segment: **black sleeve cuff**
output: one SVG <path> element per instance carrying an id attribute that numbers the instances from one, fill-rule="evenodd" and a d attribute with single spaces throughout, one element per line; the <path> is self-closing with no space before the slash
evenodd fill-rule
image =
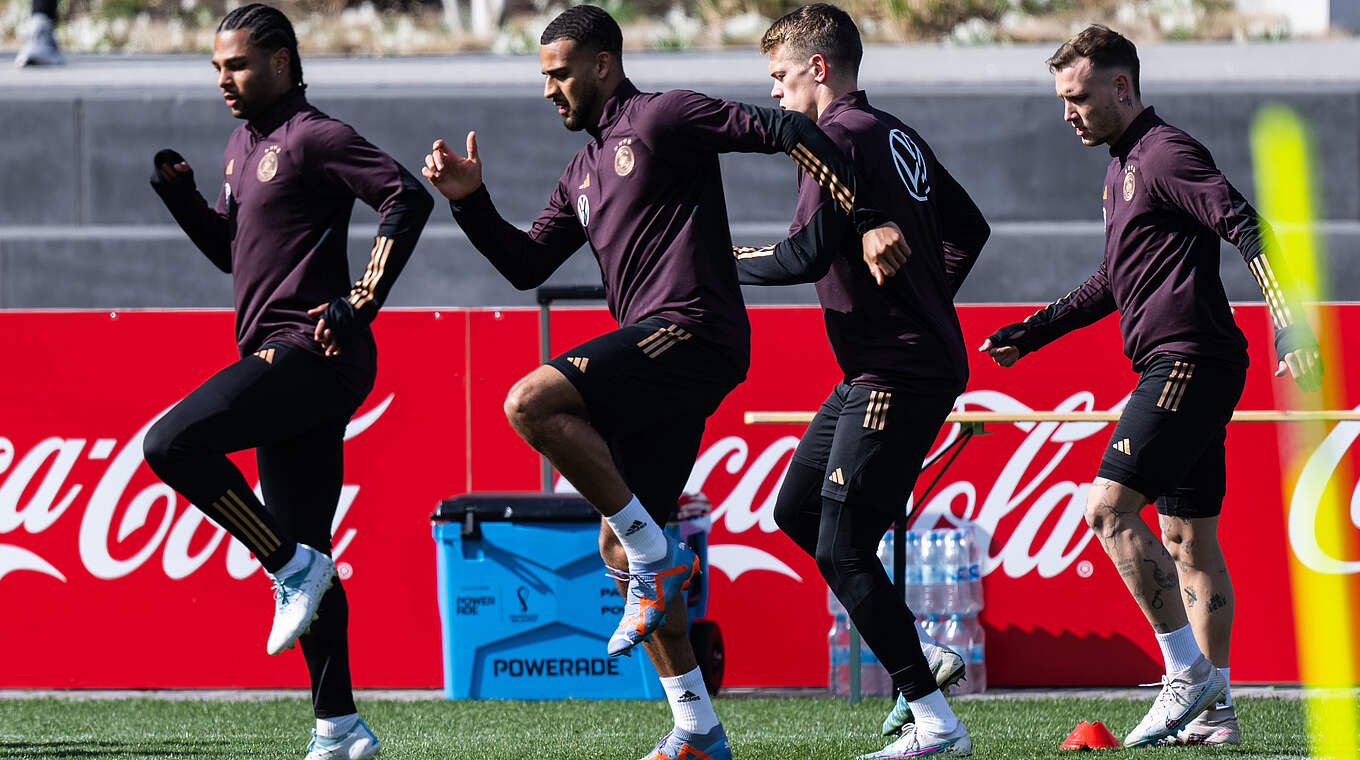
<path id="1" fill-rule="evenodd" d="M 452 214 L 457 215 L 485 207 L 491 204 L 489 192 L 484 183 L 470 194 L 459 200 L 450 200 L 449 204 Z"/>
<path id="2" fill-rule="evenodd" d="M 1318 345 L 1316 338 L 1310 328 L 1305 324 L 1293 324 L 1277 330 L 1275 334 L 1275 345 L 1277 357 L 1282 362 L 1287 355 L 1301 349 L 1316 349 Z"/>

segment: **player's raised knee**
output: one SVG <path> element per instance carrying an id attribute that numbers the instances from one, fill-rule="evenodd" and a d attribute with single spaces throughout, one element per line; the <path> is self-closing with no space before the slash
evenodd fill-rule
<path id="1" fill-rule="evenodd" d="M 153 425 L 144 438 L 143 443 L 143 451 L 144 457 L 152 471 L 160 475 L 172 465 L 176 440 L 180 432 L 176 426 L 167 423 L 167 419 L 163 418 Z"/>
<path id="2" fill-rule="evenodd" d="M 517 429 L 523 429 L 531 424 L 538 415 L 541 404 L 539 400 L 540 395 L 532 382 L 532 375 L 520 380 L 513 385 L 507 394 L 503 406 L 505 415 L 511 424 Z"/>

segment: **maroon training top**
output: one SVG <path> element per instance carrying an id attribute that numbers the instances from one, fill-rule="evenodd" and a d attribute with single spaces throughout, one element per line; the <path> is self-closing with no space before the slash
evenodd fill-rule
<path id="1" fill-rule="evenodd" d="M 321 354 L 323 348 L 312 338 L 317 318 L 306 314 L 309 309 L 347 295 L 366 328 L 354 347 L 342 355 L 353 361 L 373 356 L 372 339 L 367 327 L 413 250 L 433 204 L 427 191 L 392 158 L 359 136 L 351 127 L 320 112 L 306 101 L 301 88 L 286 94 L 264 114 L 239 126 L 230 137 L 223 156 L 225 180 L 213 209 L 189 182 L 152 183 L 177 221 L 214 264 L 233 275 L 237 346 L 244 357 L 268 342 L 283 342 Z M 356 196 L 382 214 L 365 277 L 351 285 L 346 249 L 350 217 Z"/>
<path id="2" fill-rule="evenodd" d="M 789 153 L 801 165 L 812 168 L 832 190 L 846 215 L 853 204 L 854 177 L 848 163 L 811 121 L 801 115 L 715 99 L 690 91 L 643 93 L 625 79 L 606 102 L 599 124 L 588 129 L 591 139 L 567 165 L 544 210 L 527 234 L 501 219 L 484 187 L 450 206 L 454 216 L 476 248 L 518 289 L 535 288 L 584 243 L 589 243 L 601 269 L 609 310 L 621 326 L 654 317 L 667 319 L 714 345 L 744 372 L 749 365 L 750 328 L 737 280 L 718 158 L 721 152 Z"/>
<path id="3" fill-rule="evenodd" d="M 968 377 L 967 356 L 953 298 L 990 235 L 988 224 L 967 193 L 941 165 L 923 138 L 893 115 L 872 107 L 862 90 L 833 99 L 816 122 L 854 164 L 858 203 L 884 213 L 899 226 L 912 253 L 902 268 L 879 287 L 864 262 L 859 230 L 843 223 L 832 233 L 812 231 L 825 219 L 820 212 L 831 200 L 806 172 L 800 174 L 799 200 L 786 244 L 738 252 L 738 268 L 743 284 L 779 284 L 815 280 L 830 344 L 847 383 L 888 390 L 897 389 L 962 392 Z M 824 250 L 814 241 L 827 237 Z"/>
<path id="4" fill-rule="evenodd" d="M 1150 106 L 1137 116 L 1110 151 L 1112 156 L 1102 192 L 1106 239 L 1104 258 L 1098 269 L 1083 285 L 1026 320 L 1024 336 L 1015 342 L 1024 351 L 1031 351 L 1074 329 L 1093 322 L 1118 309 L 1125 353 L 1140 372 L 1157 353 L 1178 353 L 1240 367 L 1247 366 L 1246 339 L 1234 321 L 1219 273 L 1219 237 L 1238 248 L 1264 291 L 1275 324 L 1277 349 L 1298 347 L 1286 343 L 1284 336 L 1292 331 L 1308 332 L 1300 311 L 1285 298 L 1266 253 L 1273 231 L 1216 167 L 1208 150 L 1185 132 L 1162 121 Z"/>

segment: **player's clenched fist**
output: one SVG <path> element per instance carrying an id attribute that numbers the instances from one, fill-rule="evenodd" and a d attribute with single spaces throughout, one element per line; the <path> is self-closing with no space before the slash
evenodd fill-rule
<path id="1" fill-rule="evenodd" d="M 478 156 L 475 130 L 467 134 L 467 158 L 460 156 L 450 149 L 443 139 L 435 140 L 431 153 L 426 156 L 422 173 L 441 194 L 450 200 L 460 200 L 471 194 L 482 186 L 482 166 Z"/>

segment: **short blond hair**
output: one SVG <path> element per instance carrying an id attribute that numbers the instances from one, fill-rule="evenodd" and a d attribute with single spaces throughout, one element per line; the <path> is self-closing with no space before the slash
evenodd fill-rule
<path id="1" fill-rule="evenodd" d="M 798 8 L 775 21 L 763 35 L 760 45 L 761 54 L 769 54 L 780 47 L 787 47 L 799 55 L 820 54 L 834 65 L 844 67 L 849 73 L 857 74 L 863 55 L 863 49 L 858 30 L 848 12 L 828 3 L 812 3 Z"/>

